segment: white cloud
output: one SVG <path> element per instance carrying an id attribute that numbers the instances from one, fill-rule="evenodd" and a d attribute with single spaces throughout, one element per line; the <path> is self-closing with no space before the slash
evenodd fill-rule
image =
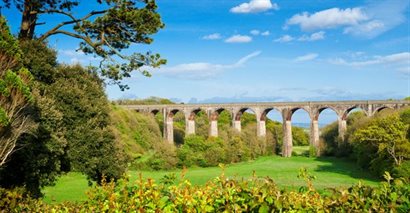
<path id="1" fill-rule="evenodd" d="M 242 35 L 236 34 L 238 35 L 234 35 L 224 41 L 227 43 L 248 43 L 252 41 L 252 37 L 244 35 Z"/>
<path id="2" fill-rule="evenodd" d="M 371 33 L 372 32 L 377 31 L 384 28 L 385 27 L 383 22 L 375 20 L 374 21 L 370 21 L 365 23 L 345 28 L 344 31 L 345 34 L 357 34 L 355 35 Z"/>
<path id="3" fill-rule="evenodd" d="M 212 33 L 214 34 L 210 34 L 202 37 L 202 39 L 207 40 L 218 40 L 222 38 L 220 34 L 218 33 Z"/>
<path id="4" fill-rule="evenodd" d="M 251 30 L 250 33 L 251 34 L 255 36 L 260 36 L 258 35 L 263 36 L 268 36 L 270 35 L 270 31 L 265 31 L 255 30 Z"/>
<path id="5" fill-rule="evenodd" d="M 408 16 L 408 8 L 410 4 L 410 1 L 396 0 L 386 0 L 382 1 L 375 1 L 367 6 L 363 9 L 367 16 L 371 18 L 368 21 L 362 22 L 356 25 L 353 25 L 344 29 L 344 33 L 350 34 L 356 36 L 371 38 L 375 37 L 405 22 Z"/>
<path id="6" fill-rule="evenodd" d="M 228 70 L 234 69 L 242 66 L 251 59 L 261 54 L 261 51 L 256 51 L 244 57 L 243 57 L 236 62 L 232 64 L 215 64 L 203 62 L 192 63 L 180 64 L 172 67 L 168 67 L 157 69 L 152 71 L 152 73 L 156 73 L 161 74 L 172 77 L 189 79 L 200 80 L 211 78 L 217 76 L 218 74 Z"/>
<path id="7" fill-rule="evenodd" d="M 310 53 L 302 56 L 297 57 L 294 61 L 298 62 L 309 61 L 316 59 L 318 56 L 318 54 L 314 53 Z"/>
<path id="8" fill-rule="evenodd" d="M 258 30 L 252 30 L 251 29 L 250 34 L 255 35 L 255 36 L 260 34 L 260 31 Z"/>
<path id="9" fill-rule="evenodd" d="M 285 35 L 279 38 L 274 40 L 275 42 L 279 42 L 281 43 L 293 41 L 295 39 L 291 36 L 289 35 Z"/>
<path id="10" fill-rule="evenodd" d="M 272 5 L 271 0 L 250 0 L 250 2 L 248 3 L 243 3 L 230 9 L 230 12 L 235 13 L 253 13 L 264 12 L 272 9 L 274 10 L 278 10 L 279 8 L 277 4 L 275 3 L 273 3 Z"/>
<path id="11" fill-rule="evenodd" d="M 69 61 L 70 64 L 82 64 L 84 65 L 92 63 L 100 59 L 97 58 L 89 55 L 87 55 L 81 51 L 67 49 L 65 50 L 58 50 L 58 53 L 67 59 L 66 61 Z"/>
<path id="12" fill-rule="evenodd" d="M 333 8 L 321 11 L 311 14 L 306 12 L 292 16 L 286 23 L 284 27 L 286 29 L 291 25 L 299 25 L 303 31 L 310 31 L 324 29 L 329 29 L 343 27 L 343 34 L 350 34 L 356 36 L 371 38 L 375 37 L 401 24 L 405 21 L 407 16 L 406 12 L 410 4 L 410 1 L 396 0 L 385 0 L 383 1 L 374 1 L 367 5 L 361 7 L 349 8 L 345 9 Z"/>
<path id="13" fill-rule="evenodd" d="M 298 40 L 301 41 L 312 41 L 323 40 L 325 37 L 325 33 L 324 31 L 320 31 L 315 33 L 314 33 L 308 36 L 309 35 L 304 35 L 299 38 Z"/>
<path id="14" fill-rule="evenodd" d="M 401 52 L 403 53 L 399 53 L 383 56 L 375 56 L 370 59 L 366 60 L 356 61 L 348 61 L 344 59 L 340 58 L 332 59 L 328 61 L 333 64 L 350 66 L 356 67 L 360 67 L 374 65 L 401 65 L 406 64 L 410 65 L 410 52 Z"/>
<path id="15" fill-rule="evenodd" d="M 302 30 L 307 31 L 315 30 L 320 29 L 324 29 L 335 28 L 341 26 L 346 26 L 355 25 L 364 20 L 368 20 L 367 15 L 363 12 L 361 8 L 348 8 L 346 9 L 333 8 L 321 11 L 311 14 L 307 12 L 301 14 L 297 14 L 293 16 L 287 21 L 286 25 L 299 25 Z"/>

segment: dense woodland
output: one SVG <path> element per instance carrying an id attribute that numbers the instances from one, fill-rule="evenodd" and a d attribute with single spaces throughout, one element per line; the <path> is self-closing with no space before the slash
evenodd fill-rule
<path id="1" fill-rule="evenodd" d="M 134 103 L 143 104 L 172 104 L 169 100 L 158 98 L 143 100 L 123 100 L 111 103 L 103 91 L 107 82 L 119 84 L 121 89 L 127 89 L 120 80 L 132 71 L 145 65 L 158 66 L 166 62 L 157 55 L 135 55 L 128 57 L 117 54 L 132 43 L 149 43 L 153 40 L 148 36 L 163 27 L 154 1 L 142 1 L 146 5 L 139 10 L 127 4 L 121 5 L 123 1 L 105 1 L 109 5 L 117 5 L 106 10 L 104 18 L 87 21 L 83 19 L 74 20 L 74 30 L 85 43 L 80 43 L 81 50 L 102 57 L 105 64 L 99 67 L 90 67 L 62 64 L 57 61 L 56 50 L 47 46 L 46 37 L 57 33 L 68 34 L 64 31 L 52 30 L 42 36 L 36 37 L 34 32 L 35 24 L 21 30 L 18 36 L 11 35 L 5 18 L 0 17 L 0 182 L 1 208 L 12 211 L 36 211 L 55 208 L 61 211 L 65 206 L 51 206 L 36 200 L 42 196 L 41 189 L 45 186 L 54 184 L 57 178 L 66 172 L 77 171 L 86 175 L 90 183 L 100 185 L 88 201 L 82 205 L 67 204 L 67 208 L 74 210 L 118 208 L 127 211 L 133 208 L 146 208 L 183 211 L 190 209 L 209 211 L 244 209 L 251 210 L 289 210 L 303 208 L 313 211 L 317 208 L 338 211 L 349 201 L 351 205 L 345 208 L 369 209 L 392 208 L 402 211 L 410 208 L 408 183 L 410 175 L 410 109 L 381 113 L 371 119 L 357 112 L 348 117 L 348 134 L 343 142 L 337 136 L 337 124 L 333 123 L 322 130 L 322 151 L 324 155 L 337 156 L 356 161 L 362 168 L 387 179 L 385 188 L 375 189 L 358 185 L 346 191 L 337 191 L 330 195 L 322 196 L 309 185 L 310 176 L 303 171 L 300 177 L 307 178 L 308 186 L 299 193 L 280 191 L 270 180 L 240 181 L 218 178 L 211 184 L 198 189 L 181 183 L 173 188 L 167 184 L 155 185 L 151 182 L 143 182 L 133 188 L 121 183 L 127 170 L 162 170 L 187 167 L 206 167 L 245 161 L 266 155 L 277 155 L 281 153 L 282 127 L 280 122 L 267 120 L 267 138 L 256 137 L 256 119 L 252 113 L 244 113 L 242 117 L 243 132 L 237 132 L 230 127 L 232 119 L 228 113 L 221 113 L 218 119 L 219 137 L 208 137 L 209 120 L 203 111 L 196 118 L 196 135 L 185 136 L 185 118 L 179 113 L 174 118 L 176 146 L 168 144 L 162 138 L 162 115 L 141 114 L 123 109 L 120 104 Z M 58 9 L 69 11 L 77 5 L 73 2 L 64 4 L 59 1 L 39 1 L 28 10 L 18 1 L 3 0 L 9 7 L 14 5 L 26 15 L 27 22 L 36 20 L 30 12 L 49 13 Z M 125 22 L 134 17 L 141 22 L 148 23 L 126 23 L 130 26 L 150 26 L 116 36 L 111 33 L 119 27 L 112 18 L 123 12 Z M 295 146 L 309 146 L 309 136 L 304 129 L 294 127 L 293 140 Z M 370 196 L 379 201 L 367 205 L 360 203 L 360 199 Z M 127 63 L 117 64 L 113 57 L 122 57 Z M 216 205 L 208 207 L 197 202 L 210 202 Z M 272 196 L 276 193 L 284 195 L 280 200 Z M 346 202 L 335 204 L 338 198 L 344 198 Z M 132 199 L 136 206 L 124 206 Z M 394 197 L 386 196 L 386 192 L 395 193 Z M 113 184 L 119 181 L 121 187 L 115 188 Z M 262 202 L 255 200 L 254 196 L 261 196 Z M 143 190 L 150 195 L 139 196 Z M 193 199 L 192 204 L 183 199 Z M 224 200 L 227 193 L 234 193 Z M 127 192 L 117 196 L 118 191 Z M 111 203 L 104 203 L 109 199 Z"/>

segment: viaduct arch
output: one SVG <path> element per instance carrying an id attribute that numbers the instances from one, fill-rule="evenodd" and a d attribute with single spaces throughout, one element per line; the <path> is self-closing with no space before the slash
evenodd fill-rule
<path id="1" fill-rule="evenodd" d="M 255 113 L 257 125 L 257 137 L 266 137 L 266 119 L 267 113 L 272 110 L 277 110 L 282 115 L 283 123 L 283 144 L 282 155 L 285 157 L 290 157 L 292 152 L 292 114 L 298 110 L 305 110 L 308 114 L 310 118 L 310 145 L 316 148 L 319 154 L 319 132 L 318 119 L 322 111 L 326 109 L 331 109 L 337 114 L 338 120 L 338 133 L 343 142 L 347 127 L 346 119 L 350 111 L 359 107 L 368 116 L 372 116 L 376 113 L 386 108 L 393 109 L 399 109 L 410 105 L 410 101 L 398 100 L 390 100 L 388 101 L 332 101 L 310 102 L 294 102 L 250 103 L 207 104 L 183 104 L 161 105 L 122 105 L 123 107 L 140 112 L 156 114 L 161 111 L 164 117 L 164 127 L 163 136 L 165 140 L 172 144 L 174 143 L 173 130 L 173 117 L 177 112 L 181 112 L 185 115 L 186 123 L 186 134 L 195 134 L 195 117 L 198 112 L 202 110 L 206 112 L 208 116 L 210 125 L 209 136 L 218 137 L 218 126 L 217 119 L 220 113 L 225 110 L 231 114 L 232 120 L 232 127 L 241 132 L 241 122 L 240 117 L 247 109 L 251 110 Z"/>

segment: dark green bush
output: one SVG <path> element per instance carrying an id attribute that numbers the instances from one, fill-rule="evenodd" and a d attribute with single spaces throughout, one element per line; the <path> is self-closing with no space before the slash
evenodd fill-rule
<path id="1" fill-rule="evenodd" d="M 393 175 L 397 177 L 401 177 L 407 179 L 409 182 L 410 180 L 410 160 L 409 160 L 402 162 L 400 166 L 397 166 L 393 168 Z"/>

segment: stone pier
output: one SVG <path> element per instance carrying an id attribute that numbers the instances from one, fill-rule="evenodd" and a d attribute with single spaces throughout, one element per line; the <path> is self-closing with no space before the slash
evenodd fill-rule
<path id="1" fill-rule="evenodd" d="M 282 156 L 285 157 L 291 157 L 292 153 L 293 144 L 292 139 L 292 125 L 290 120 L 284 120 L 283 125 L 283 139 Z"/>
<path id="2" fill-rule="evenodd" d="M 311 121 L 310 132 L 310 146 L 315 148 L 316 153 L 316 156 L 320 156 L 320 152 L 319 135 L 319 129 L 318 120 L 314 119 Z"/>
<path id="3" fill-rule="evenodd" d="M 191 135 L 195 134 L 195 120 L 189 118 L 187 119 L 186 120 L 186 135 Z"/>

